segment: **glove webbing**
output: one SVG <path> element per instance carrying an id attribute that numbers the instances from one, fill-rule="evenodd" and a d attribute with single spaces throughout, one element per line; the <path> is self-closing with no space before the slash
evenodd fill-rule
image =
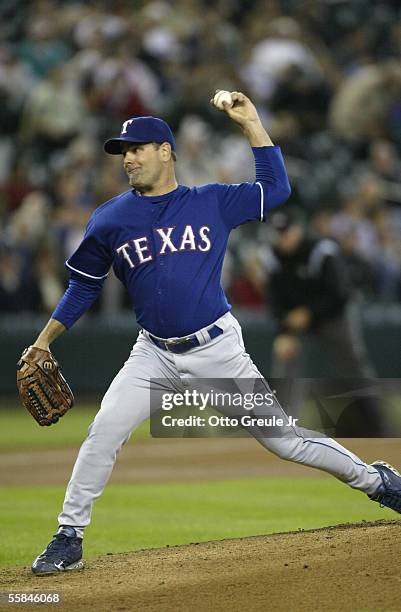
<path id="1" fill-rule="evenodd" d="M 39 381 L 35 381 L 31 387 L 29 387 L 28 392 L 29 397 L 34 407 L 37 411 L 40 417 L 45 419 L 48 418 L 48 413 L 44 407 L 43 396 L 45 400 L 50 404 L 52 408 L 57 408 L 58 406 L 54 399 L 49 392 L 49 389 L 46 389 Z"/>

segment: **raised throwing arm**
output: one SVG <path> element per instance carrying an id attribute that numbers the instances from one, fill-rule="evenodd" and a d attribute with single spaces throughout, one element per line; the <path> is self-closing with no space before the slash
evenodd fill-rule
<path id="1" fill-rule="evenodd" d="M 255 147 L 274 146 L 262 123 L 255 106 L 249 98 L 241 92 L 235 91 L 231 93 L 232 106 L 227 102 L 222 102 L 222 109 L 216 103 L 216 96 L 210 100 L 211 104 L 219 110 L 223 110 L 232 120 L 240 126 L 251 147 Z"/>

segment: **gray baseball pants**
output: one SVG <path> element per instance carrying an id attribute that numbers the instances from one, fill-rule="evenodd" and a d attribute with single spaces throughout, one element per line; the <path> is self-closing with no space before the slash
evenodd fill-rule
<path id="1" fill-rule="evenodd" d="M 211 341 L 205 328 L 196 333 L 201 345 L 182 354 L 174 354 L 159 348 L 150 340 L 146 331 L 141 331 L 128 359 L 111 384 L 103 399 L 100 409 L 89 428 L 87 436 L 80 449 L 66 493 L 63 509 L 58 518 L 60 525 L 70 525 L 76 527 L 78 535 L 83 535 L 83 528 L 90 523 L 92 507 L 96 498 L 100 496 L 112 472 L 118 453 L 135 428 L 150 416 L 150 411 L 158 409 L 160 405 L 150 406 L 150 396 L 154 405 L 160 402 L 162 392 L 182 391 L 187 381 L 196 378 L 263 379 L 245 349 L 240 325 L 231 313 L 227 313 L 215 322 L 224 332 Z M 325 471 L 354 488 L 369 494 L 374 494 L 382 482 L 378 472 L 334 440 L 294 426 L 286 429 L 280 437 L 257 437 L 259 443 L 279 457 Z M 286 419 L 285 413 L 276 400 L 270 413 Z M 164 379 L 164 386 L 159 384 L 154 393 L 150 394 L 150 379 Z"/>

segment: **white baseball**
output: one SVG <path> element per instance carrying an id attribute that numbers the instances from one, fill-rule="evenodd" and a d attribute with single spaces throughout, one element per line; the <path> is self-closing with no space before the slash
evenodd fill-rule
<path id="1" fill-rule="evenodd" d="M 231 95 L 232 94 L 228 91 L 220 90 L 222 91 L 217 92 L 214 97 L 213 100 L 214 105 L 220 110 L 224 110 L 224 108 L 223 103 L 227 103 L 230 107 L 234 104 Z"/>

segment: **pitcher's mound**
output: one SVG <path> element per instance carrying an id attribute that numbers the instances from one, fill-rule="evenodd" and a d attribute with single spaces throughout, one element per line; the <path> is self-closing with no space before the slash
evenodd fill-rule
<path id="1" fill-rule="evenodd" d="M 87 561 L 84 571 L 39 578 L 31 575 L 29 568 L 17 568 L 2 570 L 0 576 L 0 591 L 39 592 L 60 591 L 63 595 L 63 604 L 55 607 L 45 605 L 46 610 L 97 611 L 158 612 L 283 611 L 288 612 L 309 611 L 401 611 L 401 521 L 380 521 L 313 530 L 220 541 L 110 555 Z"/>

